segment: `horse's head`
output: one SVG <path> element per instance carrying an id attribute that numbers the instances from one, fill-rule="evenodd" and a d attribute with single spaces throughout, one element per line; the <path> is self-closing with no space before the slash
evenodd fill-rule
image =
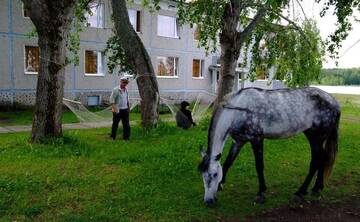
<path id="1" fill-rule="evenodd" d="M 205 153 L 202 149 L 201 154 L 203 158 L 202 162 L 199 164 L 198 168 L 201 173 L 202 173 L 204 185 L 205 190 L 204 201 L 207 206 L 212 205 L 216 203 L 216 193 L 218 189 L 220 183 L 222 179 L 222 168 L 219 160 L 221 156 L 221 154 L 215 155 L 217 156 L 212 156 L 206 153 Z"/>

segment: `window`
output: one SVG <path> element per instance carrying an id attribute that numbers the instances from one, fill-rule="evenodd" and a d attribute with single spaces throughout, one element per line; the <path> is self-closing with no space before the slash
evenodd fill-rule
<path id="1" fill-rule="evenodd" d="M 178 76 L 177 70 L 178 68 L 178 58 L 174 57 L 157 57 L 157 76 L 167 76 L 174 77 Z"/>
<path id="2" fill-rule="evenodd" d="M 178 30 L 177 19 L 174 17 L 159 15 L 158 16 L 157 29 L 157 33 L 159 36 L 175 38 L 179 38 L 178 35 Z"/>
<path id="3" fill-rule="evenodd" d="M 27 8 L 26 8 L 24 4 L 22 4 L 23 8 L 23 17 L 25 18 L 29 18 L 30 16 L 30 10 Z"/>
<path id="4" fill-rule="evenodd" d="M 40 52 L 39 47 L 35 46 L 25 46 L 25 73 L 30 74 L 37 74 L 39 70 L 40 58 Z"/>
<path id="5" fill-rule="evenodd" d="M 199 40 L 200 38 L 200 29 L 199 25 L 195 25 L 194 27 L 195 29 L 194 34 L 194 38 L 195 40 Z"/>
<path id="6" fill-rule="evenodd" d="M 87 99 L 87 105 L 90 106 L 99 106 L 100 104 L 100 96 L 88 96 Z"/>
<path id="7" fill-rule="evenodd" d="M 203 74 L 204 60 L 194 59 L 193 59 L 192 76 L 194 78 L 203 78 Z"/>
<path id="8" fill-rule="evenodd" d="M 103 56 L 102 52 L 98 51 L 85 50 L 85 74 L 92 75 L 103 75 Z"/>
<path id="9" fill-rule="evenodd" d="M 256 78 L 259 80 L 266 80 L 268 77 L 268 75 L 265 68 L 266 67 L 258 66 L 255 71 L 256 73 Z"/>
<path id="10" fill-rule="evenodd" d="M 86 14 L 87 22 L 90 27 L 99 28 L 104 28 L 104 8 L 103 4 L 94 3 L 90 3 L 90 9 L 92 13 L 91 14 Z"/>
<path id="11" fill-rule="evenodd" d="M 131 23 L 133 27 L 136 32 L 141 32 L 141 12 L 137 10 L 135 10 L 129 9 L 128 11 L 130 23 Z"/>

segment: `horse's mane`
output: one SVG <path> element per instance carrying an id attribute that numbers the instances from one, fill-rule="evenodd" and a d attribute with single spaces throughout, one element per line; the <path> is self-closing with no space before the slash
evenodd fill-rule
<path id="1" fill-rule="evenodd" d="M 203 158 L 201 162 L 198 166 L 198 170 L 201 172 L 205 172 L 208 168 L 210 163 L 210 160 L 211 152 L 209 144 L 210 144 L 211 134 L 212 128 L 214 125 L 215 119 L 217 115 L 219 109 L 220 108 L 216 109 L 211 119 L 208 131 L 208 144 L 206 154 Z"/>
<path id="2" fill-rule="evenodd" d="M 208 170 L 210 162 L 210 155 L 206 154 L 203 158 L 201 162 L 198 166 L 198 170 L 201 172 L 204 172 Z"/>

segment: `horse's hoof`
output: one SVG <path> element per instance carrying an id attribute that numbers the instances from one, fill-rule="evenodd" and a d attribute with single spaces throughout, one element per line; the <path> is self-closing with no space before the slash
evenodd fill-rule
<path id="1" fill-rule="evenodd" d="M 265 197 L 262 193 L 261 195 L 257 195 L 255 198 L 254 202 L 258 204 L 262 204 L 265 203 Z"/>
<path id="2" fill-rule="evenodd" d="M 320 202 L 322 198 L 322 197 L 319 191 L 312 191 L 311 193 L 311 197 L 310 201 L 314 203 Z"/>
<path id="3" fill-rule="evenodd" d="M 319 191 L 316 191 L 312 190 L 311 192 L 311 196 L 314 197 L 320 197 L 321 195 Z"/>
<path id="4" fill-rule="evenodd" d="M 218 189 L 218 191 L 222 191 L 224 189 L 224 185 L 223 184 L 219 184 Z"/>
<path id="5" fill-rule="evenodd" d="M 295 203 L 302 203 L 304 200 L 303 196 L 298 194 L 293 194 L 292 198 L 291 199 L 292 202 Z"/>

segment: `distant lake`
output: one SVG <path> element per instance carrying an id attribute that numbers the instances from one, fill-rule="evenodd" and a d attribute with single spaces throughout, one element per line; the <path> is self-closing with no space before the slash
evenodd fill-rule
<path id="1" fill-rule="evenodd" d="M 319 88 L 329 93 L 343 94 L 347 94 L 360 95 L 360 86 L 335 86 L 317 85 L 310 85 L 313 87 Z"/>

